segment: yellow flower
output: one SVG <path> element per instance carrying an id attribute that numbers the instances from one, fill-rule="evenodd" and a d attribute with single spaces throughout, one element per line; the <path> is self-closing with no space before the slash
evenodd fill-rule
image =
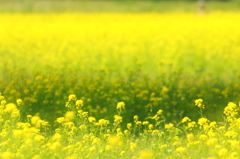
<path id="1" fill-rule="evenodd" d="M 138 120 L 138 116 L 136 114 L 133 119 L 134 119 L 134 122 L 137 122 Z"/>
<path id="2" fill-rule="evenodd" d="M 8 151 L 6 151 L 2 153 L 1 158 L 4 159 L 12 159 L 13 157 L 13 153 Z"/>
<path id="3" fill-rule="evenodd" d="M 136 149 L 137 145 L 136 143 L 131 142 L 130 145 L 130 150 L 133 151 Z"/>
<path id="4" fill-rule="evenodd" d="M 168 147 L 168 145 L 166 144 L 162 144 L 164 145 L 160 145 L 159 148 L 160 149 L 162 149 Z"/>
<path id="5" fill-rule="evenodd" d="M 199 136 L 199 139 L 204 141 L 207 140 L 208 137 L 206 136 L 208 135 L 202 134 Z"/>
<path id="6" fill-rule="evenodd" d="M 148 127 L 149 130 L 151 130 L 155 127 L 154 126 L 153 124 L 149 124 Z"/>
<path id="7" fill-rule="evenodd" d="M 153 130 L 152 133 L 152 135 L 158 135 L 159 134 L 159 130 Z"/>
<path id="8" fill-rule="evenodd" d="M 121 151 L 120 154 L 121 157 L 125 155 L 127 153 L 125 151 Z"/>
<path id="9" fill-rule="evenodd" d="M 181 122 L 184 123 L 192 120 L 188 117 L 184 117 Z"/>
<path id="10" fill-rule="evenodd" d="M 109 124 L 109 120 L 103 119 L 101 119 L 98 121 L 101 126 L 107 126 Z"/>
<path id="11" fill-rule="evenodd" d="M 15 118 L 20 117 L 20 111 L 17 109 L 16 109 L 11 113 L 11 117 Z"/>
<path id="12" fill-rule="evenodd" d="M 131 129 L 132 127 L 132 123 L 128 123 L 127 126 L 128 129 Z"/>
<path id="13" fill-rule="evenodd" d="M 51 150 L 60 150 L 62 148 L 62 144 L 59 142 L 57 141 L 53 143 L 50 147 Z"/>
<path id="14" fill-rule="evenodd" d="M 161 94 L 164 94 L 168 92 L 169 90 L 166 86 L 162 86 Z"/>
<path id="15" fill-rule="evenodd" d="M 5 107 L 6 112 L 12 112 L 16 110 L 17 108 L 17 106 L 13 103 L 10 103 L 6 104 L 6 109 Z"/>
<path id="16" fill-rule="evenodd" d="M 64 117 L 61 117 L 57 118 L 57 120 L 58 123 L 62 123 L 66 120 L 65 119 Z"/>
<path id="17" fill-rule="evenodd" d="M 122 117 L 118 115 L 114 115 L 114 122 L 118 124 L 122 122 Z"/>
<path id="18" fill-rule="evenodd" d="M 198 123 L 201 127 L 202 126 L 208 123 L 210 121 L 206 118 L 202 117 L 203 118 L 198 119 Z"/>
<path id="19" fill-rule="evenodd" d="M 148 125 L 150 123 L 147 121 L 143 121 L 143 125 Z"/>
<path id="20" fill-rule="evenodd" d="M 108 139 L 108 141 L 109 145 L 116 146 L 120 144 L 120 140 L 118 136 L 112 135 L 114 136 L 110 136 Z"/>
<path id="21" fill-rule="evenodd" d="M 172 123 L 167 123 L 169 124 L 165 124 L 165 129 L 169 129 L 169 130 L 173 128 L 174 126 L 174 124 Z"/>
<path id="22" fill-rule="evenodd" d="M 171 145 L 176 146 L 177 146 L 181 144 L 179 141 L 176 141 Z"/>
<path id="23" fill-rule="evenodd" d="M 97 120 L 95 118 L 90 116 L 89 118 L 88 116 L 88 121 L 91 123 L 95 122 Z"/>
<path id="24" fill-rule="evenodd" d="M 57 133 L 56 133 L 52 136 L 52 140 L 53 142 L 58 141 L 62 138 L 61 134 Z"/>
<path id="25" fill-rule="evenodd" d="M 239 141 L 235 140 L 232 140 L 228 141 L 231 145 L 233 148 L 238 148 L 239 146 Z"/>
<path id="26" fill-rule="evenodd" d="M 39 120 L 41 120 L 39 116 L 33 116 L 31 119 L 31 123 L 32 125 L 36 125 Z"/>
<path id="27" fill-rule="evenodd" d="M 34 139 L 36 142 L 40 142 L 44 140 L 46 138 L 44 136 L 40 135 L 36 135 L 34 138 Z"/>
<path id="28" fill-rule="evenodd" d="M 75 117 L 75 113 L 72 111 L 67 111 L 65 115 L 65 120 L 68 121 L 72 121 Z"/>
<path id="29" fill-rule="evenodd" d="M 86 130 L 87 129 L 86 125 L 80 125 L 79 129 L 82 130 Z"/>
<path id="30" fill-rule="evenodd" d="M 78 109 L 83 106 L 83 100 L 77 100 L 75 104 L 76 104 L 76 108 Z"/>
<path id="31" fill-rule="evenodd" d="M 152 117 L 152 119 L 157 120 L 160 118 L 157 113 L 156 115 Z"/>
<path id="32" fill-rule="evenodd" d="M 13 130 L 13 136 L 17 138 L 18 138 L 22 137 L 23 133 L 23 131 L 21 130 Z"/>
<path id="33" fill-rule="evenodd" d="M 17 105 L 20 105 L 18 106 L 23 105 L 23 103 L 22 99 L 17 99 L 16 103 L 17 101 Z"/>
<path id="34" fill-rule="evenodd" d="M 164 111 L 160 109 L 159 111 L 158 109 L 157 115 L 161 115 L 163 112 Z"/>
<path id="35" fill-rule="evenodd" d="M 153 157 L 153 153 L 149 150 L 143 150 L 139 152 L 139 159 L 152 159 Z"/>
<path id="36" fill-rule="evenodd" d="M 191 132 L 191 134 L 187 134 L 187 140 L 190 142 L 194 140 L 194 136 Z"/>
<path id="37" fill-rule="evenodd" d="M 68 98 L 68 101 L 76 101 L 77 99 L 76 95 L 74 94 L 70 94 Z"/>
<path id="38" fill-rule="evenodd" d="M 221 148 L 218 153 L 219 156 L 222 157 L 227 155 L 228 151 L 226 148 Z"/>
<path id="39" fill-rule="evenodd" d="M 178 149 L 177 147 L 175 151 L 182 154 L 182 153 L 186 153 L 186 148 L 184 147 L 178 147 Z"/>
<path id="40" fill-rule="evenodd" d="M 125 109 L 125 103 L 123 102 L 118 102 L 117 104 L 117 108 L 115 109 L 119 110 L 120 108 L 120 110 Z"/>
<path id="41" fill-rule="evenodd" d="M 32 159 L 41 159 L 41 156 L 39 155 L 34 155 Z"/>
<path id="42" fill-rule="evenodd" d="M 229 138 L 234 138 L 238 136 L 238 133 L 234 131 L 228 131 L 223 135 Z"/>
<path id="43" fill-rule="evenodd" d="M 195 105 L 199 107 L 200 108 L 204 109 L 205 108 L 203 104 L 202 105 L 203 100 L 201 99 L 196 99 L 195 101 Z"/>
<path id="44" fill-rule="evenodd" d="M 209 138 L 206 143 L 206 145 L 212 147 L 210 146 L 214 146 L 217 142 L 217 139 L 215 138 Z"/>
<path id="45" fill-rule="evenodd" d="M 105 150 L 108 151 L 112 149 L 112 146 L 110 145 L 106 145 Z"/>

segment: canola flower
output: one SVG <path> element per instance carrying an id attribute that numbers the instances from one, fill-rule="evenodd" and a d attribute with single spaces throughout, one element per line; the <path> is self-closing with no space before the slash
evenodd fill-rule
<path id="1" fill-rule="evenodd" d="M 179 113 L 187 113 L 192 120 L 196 116 L 196 112 L 191 112 L 192 100 L 202 96 L 211 109 L 204 113 L 209 114 L 216 109 L 216 106 L 223 108 L 228 99 L 238 99 L 238 94 L 234 91 L 239 89 L 239 85 L 235 84 L 238 79 L 238 73 L 234 70 L 239 70 L 239 66 L 236 60 L 239 50 L 238 46 L 240 33 L 238 26 L 239 13 L 216 13 L 200 16 L 192 13 L 168 14 L 145 13 L 141 14 L 109 14 L 105 13 L 97 14 L 72 13 L 56 14 L 0 14 L 1 27 L 0 25 L 1 47 L 0 52 L 3 59 L 10 59 L 1 61 L 1 72 L 6 72 L 1 75 L 1 90 L 3 94 L 8 96 L 8 101 L 12 103 L 21 96 L 26 109 L 22 112 L 27 111 L 25 115 L 38 113 L 39 108 L 42 113 L 41 117 L 53 123 L 55 119 L 65 113 L 62 102 L 67 102 L 66 106 L 70 109 L 87 109 L 95 117 L 107 116 L 109 121 L 114 105 L 119 101 L 125 103 L 130 113 L 135 114 L 142 111 L 142 116 L 151 115 L 160 108 L 167 112 L 166 118 L 178 119 Z M 126 114 L 129 118 L 124 121 L 130 122 L 132 115 Z M 225 80 L 226 76 L 231 77 L 232 82 Z M 10 27 L 14 22 L 14 30 Z M 84 100 L 84 108 L 82 102 L 77 100 Z M 206 101 L 217 101 L 212 103 Z M 1 104 L 4 105 L 4 99 Z M 205 101 L 201 106 L 205 105 Z"/>
<path id="2" fill-rule="evenodd" d="M 232 102 L 225 107 L 224 103 L 230 99 L 238 99 L 238 93 L 239 85 L 234 81 L 239 81 L 235 71 L 240 69 L 236 59 L 240 50 L 238 46 L 240 33 L 238 26 L 239 13 L 213 13 L 199 17 L 192 14 L 135 14 L 84 14 L 80 13 L 72 14 L 65 13 L 48 15 L 34 14 L 1 14 L 0 39 L 2 60 L 0 64 L 3 74 L 1 78 L 1 90 L 5 90 L 0 95 L 0 158 L 95 158 L 200 158 L 240 158 L 239 150 L 240 146 L 238 139 L 240 129 L 239 106 Z M 224 106 L 222 123 L 211 120 L 212 116 L 204 115 Z M 192 108 L 192 100 L 196 97 L 195 104 L 202 111 L 200 117 Z M 227 83 L 226 74 L 233 80 Z M 44 119 L 48 118 L 52 120 L 51 124 Z M 205 111 L 205 104 L 209 111 Z M 185 58 L 188 52 L 192 53 Z M 14 28 L 11 27 L 14 21 Z M 194 67 L 185 67 L 190 65 Z"/>

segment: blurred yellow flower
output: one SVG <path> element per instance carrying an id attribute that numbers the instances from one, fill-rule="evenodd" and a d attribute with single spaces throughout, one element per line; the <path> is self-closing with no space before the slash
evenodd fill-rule
<path id="1" fill-rule="evenodd" d="M 7 108 L 5 108 L 6 112 L 12 112 L 17 109 L 17 106 L 13 103 L 8 103 L 8 105 L 7 103 L 5 107 Z"/>
<path id="2" fill-rule="evenodd" d="M 115 109 L 120 110 L 125 109 L 125 103 L 123 102 L 118 102 L 117 104 L 117 108 Z"/>
<path id="3" fill-rule="evenodd" d="M 72 121 L 75 117 L 75 113 L 72 111 L 67 111 L 65 114 L 65 120 L 68 121 Z"/>
<path id="4" fill-rule="evenodd" d="M 153 157 L 153 152 L 149 150 L 141 150 L 139 153 L 139 159 L 152 159 Z"/>

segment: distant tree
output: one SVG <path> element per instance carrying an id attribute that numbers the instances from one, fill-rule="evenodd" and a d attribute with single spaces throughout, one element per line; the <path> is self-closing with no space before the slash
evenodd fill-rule
<path id="1" fill-rule="evenodd" d="M 203 0 L 198 0 L 198 12 L 199 14 L 203 14 L 205 11 L 205 1 Z"/>

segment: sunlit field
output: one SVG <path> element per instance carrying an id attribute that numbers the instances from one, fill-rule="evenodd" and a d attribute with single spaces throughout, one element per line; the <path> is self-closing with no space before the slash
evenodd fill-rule
<path id="1" fill-rule="evenodd" d="M 69 159 L 124 158 L 140 159 L 163 158 L 239 158 L 240 147 L 239 143 L 240 119 L 238 115 L 240 96 L 240 67 L 239 63 L 240 53 L 240 13 L 226 12 L 216 12 L 200 15 L 189 13 L 78 13 L 40 14 L 14 14 L 4 13 L 0 14 L 0 90 L 1 94 L 0 119 L 0 158 L 44 159 L 49 158 Z"/>

